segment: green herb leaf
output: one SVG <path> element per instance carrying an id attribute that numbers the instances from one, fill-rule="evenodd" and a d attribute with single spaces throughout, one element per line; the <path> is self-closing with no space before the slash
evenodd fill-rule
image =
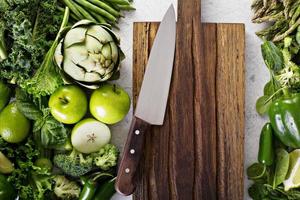
<path id="1" fill-rule="evenodd" d="M 256 104 L 256 108 L 257 112 L 261 115 L 263 115 L 267 113 L 270 106 L 272 102 L 272 100 L 270 100 L 270 96 L 267 96 L 265 95 L 261 97 L 257 100 Z"/>
<path id="2" fill-rule="evenodd" d="M 65 128 L 63 124 L 54 119 L 52 116 L 48 116 L 46 119 L 44 124 L 41 129 L 41 142 L 44 147 L 53 147 L 62 145 L 66 143 L 68 135 L 67 133 L 67 129 Z"/>
<path id="3" fill-rule="evenodd" d="M 286 176 L 288 172 L 289 164 L 289 154 L 286 150 L 282 149 L 278 149 L 276 152 L 276 164 L 275 171 L 274 175 L 273 188 L 275 188 L 279 185 L 284 181 Z"/>
<path id="4" fill-rule="evenodd" d="M 34 123 L 33 128 L 33 132 L 37 132 L 40 131 L 43 126 L 44 126 L 45 122 L 44 118 L 41 118 L 37 119 Z"/>
<path id="5" fill-rule="evenodd" d="M 268 198 L 268 191 L 266 189 L 263 184 L 255 183 L 249 187 L 248 192 L 249 196 L 254 200 L 262 200 L 266 198 L 267 196 Z"/>
<path id="6" fill-rule="evenodd" d="M 273 95 L 276 91 L 276 90 L 275 86 L 272 80 L 271 80 L 268 82 L 267 83 L 264 87 L 264 95 L 269 96 Z"/>
<path id="7" fill-rule="evenodd" d="M 16 100 L 18 109 L 29 119 L 32 120 L 37 120 L 43 117 L 43 114 L 37 107 L 33 102 L 31 98 L 23 91 L 21 89 L 17 89 L 16 94 Z"/>
<path id="8" fill-rule="evenodd" d="M 265 63 L 269 69 L 274 71 L 275 72 L 276 72 L 282 69 L 284 65 L 283 55 L 281 51 L 273 42 L 269 41 L 266 41 L 261 45 L 262 53 Z"/>

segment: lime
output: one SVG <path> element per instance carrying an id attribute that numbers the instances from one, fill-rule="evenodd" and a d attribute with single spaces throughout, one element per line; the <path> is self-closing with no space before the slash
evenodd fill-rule
<path id="1" fill-rule="evenodd" d="M 260 163 L 255 163 L 251 165 L 247 170 L 247 175 L 249 179 L 254 180 L 262 178 L 265 175 L 266 171 L 266 166 Z"/>
<path id="2" fill-rule="evenodd" d="M 0 114 L 0 134 L 4 140 L 10 143 L 18 143 L 22 141 L 28 136 L 30 129 L 30 122 L 17 108 L 17 107 L 16 103 L 12 103 L 5 107 L 4 109 Z"/>
<path id="3" fill-rule="evenodd" d="M 287 191 L 292 188 L 296 188 L 300 186 L 300 149 L 296 149 L 298 150 L 295 150 L 289 154 L 290 162 L 289 166 L 289 170 L 287 178 L 283 183 L 284 183 L 284 187 L 285 191 Z"/>
<path id="4" fill-rule="evenodd" d="M 9 101 L 11 92 L 11 89 L 7 86 L 9 85 L 4 84 L 1 80 L 0 82 L 0 111 L 4 108 Z"/>
<path id="5" fill-rule="evenodd" d="M 7 174 L 11 173 L 14 169 L 13 165 L 9 159 L 1 152 L 0 153 L 0 173 Z"/>
<path id="6" fill-rule="evenodd" d="M 34 164 L 35 164 L 35 166 L 39 167 L 46 170 L 50 172 L 52 170 L 53 166 L 52 162 L 48 159 L 46 158 L 38 158 L 40 159 L 36 160 Z"/>

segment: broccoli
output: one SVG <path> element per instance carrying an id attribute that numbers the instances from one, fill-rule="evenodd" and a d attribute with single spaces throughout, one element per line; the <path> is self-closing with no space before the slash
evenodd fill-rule
<path id="1" fill-rule="evenodd" d="M 112 167 L 116 166 L 119 153 L 119 152 L 116 146 L 111 144 L 108 144 L 103 147 L 97 152 L 92 154 L 92 156 L 94 159 L 94 164 L 103 170 L 108 170 Z"/>
<path id="2" fill-rule="evenodd" d="M 57 175 L 59 176 L 55 176 L 54 181 L 55 181 L 54 192 L 56 196 L 60 198 L 65 200 L 70 199 L 77 199 L 79 196 L 81 191 L 80 187 L 76 184 L 76 182 L 68 180 L 65 176 Z"/>
<path id="3" fill-rule="evenodd" d="M 83 154 L 73 149 L 71 153 L 69 155 L 67 154 L 58 154 L 54 156 L 54 163 L 57 167 L 61 169 L 67 174 L 74 177 L 78 177 L 83 175 L 91 171 L 93 167 L 93 159 L 89 156 L 88 155 L 85 159 L 83 155 Z"/>

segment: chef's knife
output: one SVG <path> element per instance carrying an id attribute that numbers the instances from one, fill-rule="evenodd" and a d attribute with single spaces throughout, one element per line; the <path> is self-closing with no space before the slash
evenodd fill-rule
<path id="1" fill-rule="evenodd" d="M 144 137 L 148 128 L 152 125 L 162 125 L 164 120 L 170 85 L 173 67 L 175 49 L 176 33 L 176 19 L 174 7 L 171 4 L 161 23 L 152 47 L 142 85 L 138 99 L 136 108 L 122 157 L 119 167 L 116 183 L 116 190 L 123 195 L 129 195 L 133 193 L 136 186 L 135 180 L 135 176 L 140 159 L 143 153 Z"/>

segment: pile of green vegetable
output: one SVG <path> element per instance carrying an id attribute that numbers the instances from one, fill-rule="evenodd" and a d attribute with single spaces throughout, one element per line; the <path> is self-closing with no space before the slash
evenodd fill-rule
<path id="1" fill-rule="evenodd" d="M 130 108 L 130 98 L 126 91 L 120 87 L 106 82 L 118 78 L 121 61 L 124 59 L 119 40 L 112 30 L 112 25 L 116 26 L 117 19 L 122 16 L 120 10 L 132 10 L 131 2 L 124 0 L 101 0 L 96 1 L 82 0 L 42 0 L 1 0 L 0 5 L 0 199 L 11 200 L 27 200 L 60 199 L 101 200 L 110 199 L 115 192 L 114 186 L 119 150 L 111 141 L 112 134 L 109 125 L 116 124 L 124 119 Z"/>
<path id="2" fill-rule="evenodd" d="M 69 7 L 71 11 L 71 17 L 72 19 L 77 21 L 81 19 L 87 19 L 94 22 L 99 23 L 110 24 L 115 27 L 117 27 L 117 22 L 119 18 L 123 16 L 121 12 L 123 10 L 135 10 L 135 9 L 131 4 L 132 0 L 126 1 L 128 0 L 60 0 L 62 1 L 64 5 Z M 58 8 L 62 11 L 64 11 L 65 10 L 61 7 Z"/>
<path id="3" fill-rule="evenodd" d="M 269 120 L 262 129 L 260 137 L 259 149 L 257 162 L 250 166 L 247 170 L 248 178 L 254 181 L 248 191 L 251 198 L 255 200 L 268 199 L 281 199 L 283 200 L 300 199 L 300 1 L 282 0 L 284 1 L 270 0 L 257 0 L 253 2 L 252 8 L 254 12 L 253 22 L 258 23 L 268 22 L 270 25 L 263 30 L 256 33 L 263 41 L 261 48 L 263 57 L 270 74 L 270 81 L 264 86 L 263 96 L 258 99 L 256 105 L 257 112 L 261 115 L 267 115 Z"/>

